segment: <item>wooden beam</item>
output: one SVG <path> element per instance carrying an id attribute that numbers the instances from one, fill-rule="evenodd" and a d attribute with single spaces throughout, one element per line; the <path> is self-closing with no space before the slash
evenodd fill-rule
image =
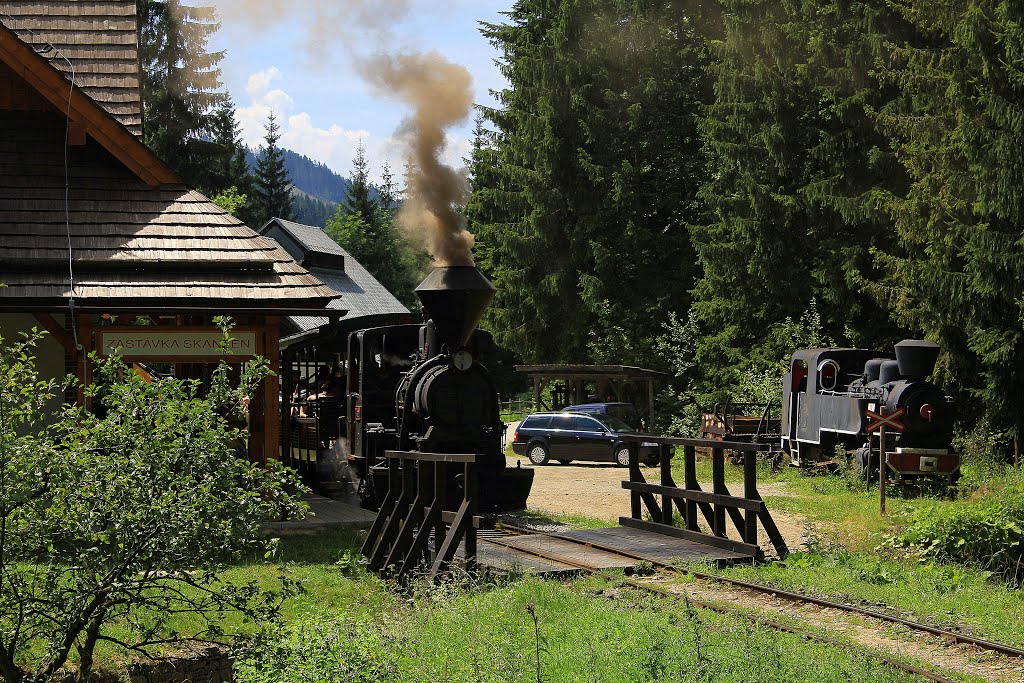
<path id="1" fill-rule="evenodd" d="M 49 313 L 35 313 L 34 317 L 43 327 L 48 332 L 59 342 L 68 353 L 74 354 L 78 353 L 73 338 Z"/>
<path id="2" fill-rule="evenodd" d="M 280 459 L 280 409 L 279 405 L 281 365 L 280 358 L 279 318 L 275 316 L 267 316 L 264 321 L 263 337 L 265 337 L 263 354 L 270 366 L 271 374 L 263 381 L 263 404 L 264 408 L 263 427 L 263 456 L 262 461 L 265 465 L 268 459 Z"/>

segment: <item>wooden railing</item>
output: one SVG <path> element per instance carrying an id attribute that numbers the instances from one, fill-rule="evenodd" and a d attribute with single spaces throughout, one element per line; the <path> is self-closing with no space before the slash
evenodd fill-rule
<path id="1" fill-rule="evenodd" d="M 620 517 L 620 525 L 658 532 L 745 554 L 759 559 L 764 556 L 757 539 L 759 521 L 780 558 L 788 554 L 788 548 L 757 489 L 757 452 L 767 450 L 768 445 L 633 434 L 621 437 L 630 444 L 629 481 L 622 481 L 623 488 L 631 492 L 631 517 Z M 647 483 L 639 466 L 638 448 L 641 443 L 657 443 L 660 449 L 660 484 Z M 742 496 L 733 496 L 725 483 L 725 451 L 741 452 L 743 456 L 744 479 Z M 711 449 L 712 481 L 710 492 L 701 488 L 696 475 L 696 448 Z M 684 482 L 682 488 L 675 483 L 672 472 L 672 460 L 677 446 L 683 447 L 684 467 Z M 733 524 L 741 540 L 729 539 L 726 533 L 729 521 Z M 710 533 L 702 531 L 698 514 L 702 517 Z M 681 527 L 675 524 L 677 511 L 681 520 Z"/>
<path id="2" fill-rule="evenodd" d="M 464 541 L 466 571 L 475 569 L 477 550 L 476 530 L 481 522 L 477 516 L 477 467 L 479 455 L 473 454 L 445 454 L 399 451 L 385 451 L 389 470 L 389 489 L 362 549 L 369 570 L 406 584 L 416 570 L 423 570 L 432 582 L 447 572 L 459 546 Z M 463 495 L 455 510 L 446 510 L 446 503 L 449 497 L 449 482 L 457 475 L 462 475 Z M 432 535 L 435 544 L 429 546 Z"/>

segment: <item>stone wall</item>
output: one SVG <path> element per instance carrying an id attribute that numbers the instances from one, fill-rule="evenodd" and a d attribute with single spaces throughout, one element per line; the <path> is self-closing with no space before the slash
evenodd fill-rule
<path id="1" fill-rule="evenodd" d="M 92 679 L 93 683 L 123 683 L 128 680 L 132 683 L 233 683 L 233 661 L 225 651 L 216 647 L 209 647 L 190 654 L 163 660 L 138 661 L 131 664 L 126 671 L 118 672 L 101 670 L 94 673 Z M 54 679 L 60 683 L 72 683 L 75 679 L 74 673 L 68 670 L 65 675 Z"/>

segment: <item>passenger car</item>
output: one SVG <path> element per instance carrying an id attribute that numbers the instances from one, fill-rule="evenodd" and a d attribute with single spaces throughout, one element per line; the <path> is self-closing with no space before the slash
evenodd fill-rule
<path id="1" fill-rule="evenodd" d="M 552 459 L 564 464 L 577 460 L 586 461 L 613 462 L 626 467 L 629 463 L 628 444 L 621 439 L 621 434 L 635 432 L 631 426 L 615 417 L 591 415 L 566 411 L 556 412 L 534 413 L 526 417 L 517 428 L 511 445 L 514 453 L 525 456 L 535 465 L 547 464 Z M 647 443 L 641 445 L 639 453 L 641 462 L 648 465 L 656 464 L 660 458 L 657 444 Z"/>

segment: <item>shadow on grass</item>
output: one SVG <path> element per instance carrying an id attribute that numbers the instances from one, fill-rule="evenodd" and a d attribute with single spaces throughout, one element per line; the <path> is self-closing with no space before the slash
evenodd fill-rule
<path id="1" fill-rule="evenodd" d="M 366 529 L 329 527 L 309 532 L 284 534 L 280 536 L 277 551 L 272 559 L 259 555 L 252 555 L 241 560 L 235 566 L 247 566 L 286 563 L 302 565 L 335 564 L 346 552 L 358 554 L 365 538 Z"/>

